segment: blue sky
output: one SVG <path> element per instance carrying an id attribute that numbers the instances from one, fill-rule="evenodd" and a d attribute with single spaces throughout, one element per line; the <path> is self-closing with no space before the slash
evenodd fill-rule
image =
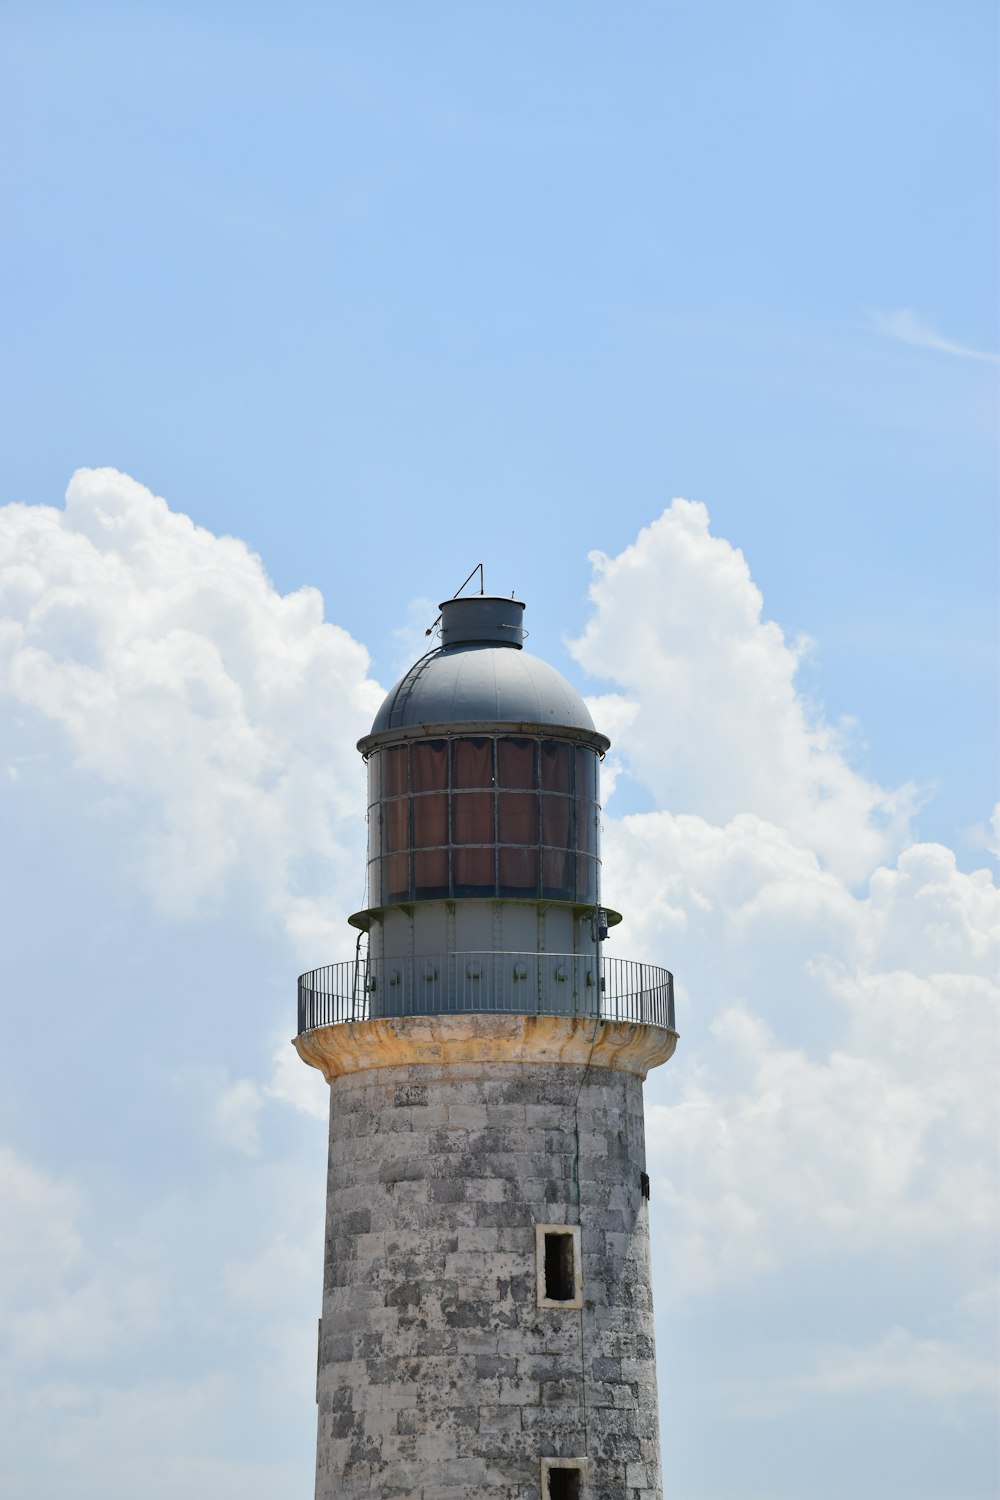
<path id="1" fill-rule="evenodd" d="M 974 1107 L 989 1046 L 990 817 L 997 795 L 997 20 L 987 3 L 547 6 L 208 4 L 7 4 L 0 19 L 4 316 L 0 352 L 0 765 L 6 765 L 0 969 L 15 1045 L 1 1072 L 16 1296 L 0 1379 L 12 1394 L 10 1492 L 50 1500 L 72 1472 L 82 1498 L 135 1495 L 147 1412 L 160 1412 L 163 1484 L 217 1497 L 309 1493 L 323 1132 L 308 1079 L 272 1059 L 289 1034 L 295 968 L 346 955 L 361 876 L 353 742 L 447 595 L 482 558 L 490 587 L 527 600 L 530 645 L 596 698 L 615 745 L 604 845 L 627 921 L 618 951 L 665 961 L 678 972 L 685 1043 L 650 1092 L 666 1476 L 676 1500 L 790 1500 L 811 1493 L 986 1500 L 998 1484 L 987 1372 L 995 1361 L 992 1126 Z M 135 1456 L 106 1449 L 123 1422 L 135 1431 Z"/>

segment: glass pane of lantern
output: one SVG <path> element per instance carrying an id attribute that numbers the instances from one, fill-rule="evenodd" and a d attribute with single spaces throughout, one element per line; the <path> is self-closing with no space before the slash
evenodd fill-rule
<path id="1" fill-rule="evenodd" d="M 499 878 L 500 894 L 510 896 L 534 896 L 537 891 L 538 867 L 538 851 L 534 848 L 500 847 L 499 852 Z"/>
<path id="2" fill-rule="evenodd" d="M 443 795 L 426 795 L 412 798 L 413 816 L 413 846 L 419 848 L 448 844 L 447 809 L 447 797 Z"/>
<path id="3" fill-rule="evenodd" d="M 380 795 L 380 752 L 376 751 L 370 755 L 367 763 L 368 781 L 368 798 L 370 806 L 378 802 Z"/>
<path id="4" fill-rule="evenodd" d="M 492 843 L 494 838 L 493 815 L 494 800 L 492 793 L 466 793 L 453 795 L 451 799 L 452 839 L 453 844 Z"/>
<path id="5" fill-rule="evenodd" d="M 543 795 L 541 799 L 542 807 L 542 845 L 553 845 L 561 847 L 569 847 L 570 843 L 572 802 L 569 797 Z"/>
<path id="6" fill-rule="evenodd" d="M 455 896 L 492 895 L 494 890 L 494 850 L 490 848 L 455 848 L 452 853 L 454 884 Z"/>
<path id="7" fill-rule="evenodd" d="M 596 804 L 578 798 L 576 802 L 576 847 L 589 853 L 597 853 L 598 810 Z"/>
<path id="8" fill-rule="evenodd" d="M 368 880 L 369 884 L 368 897 L 368 904 L 372 906 L 380 905 L 381 897 L 380 862 L 377 858 L 368 863 Z"/>
<path id="9" fill-rule="evenodd" d="M 414 897 L 425 899 L 448 895 L 448 849 L 416 850 L 413 857 Z"/>
<path id="10" fill-rule="evenodd" d="M 574 857 L 570 852 L 546 848 L 542 850 L 542 895 L 555 899 L 570 900 L 575 899 L 573 872 Z"/>
<path id="11" fill-rule="evenodd" d="M 575 789 L 577 796 L 597 802 L 597 772 L 598 760 L 596 752 L 577 746 L 575 750 Z"/>
<path id="12" fill-rule="evenodd" d="M 421 742 L 412 746 L 411 751 L 412 789 L 414 793 L 446 790 L 448 781 L 447 742 L 443 740 Z"/>
<path id="13" fill-rule="evenodd" d="M 543 741 L 541 745 L 540 763 L 541 775 L 541 785 L 544 790 L 568 793 L 570 789 L 570 773 L 572 746 L 556 741 Z"/>
<path id="14" fill-rule="evenodd" d="M 538 796 L 531 793 L 500 793 L 498 797 L 498 827 L 497 842 L 503 844 L 538 845 Z"/>
<path id="15" fill-rule="evenodd" d="M 384 752 L 384 784 L 383 795 L 387 797 L 405 795 L 408 790 L 407 761 L 408 746 L 397 746 Z"/>
<path id="16" fill-rule="evenodd" d="M 409 801 L 406 797 L 382 804 L 382 815 L 383 851 L 389 853 L 404 849 L 408 846 Z"/>
<path id="17" fill-rule="evenodd" d="M 588 904 L 596 903 L 598 895 L 598 863 L 595 859 L 581 855 L 577 860 L 577 899 Z"/>
<path id="18" fill-rule="evenodd" d="M 407 900 L 409 896 L 408 865 L 409 856 L 405 854 L 392 854 L 383 861 L 383 877 L 385 884 L 383 900 L 389 902 Z"/>
<path id="19" fill-rule="evenodd" d="M 453 762 L 452 785 L 457 788 L 490 788 L 493 784 L 493 741 L 485 738 L 455 740 L 453 744 Z"/>
<path id="20" fill-rule="evenodd" d="M 537 786 L 537 779 L 535 761 L 535 742 L 527 739 L 500 739 L 497 743 L 497 780 L 500 787 L 529 789 Z"/>

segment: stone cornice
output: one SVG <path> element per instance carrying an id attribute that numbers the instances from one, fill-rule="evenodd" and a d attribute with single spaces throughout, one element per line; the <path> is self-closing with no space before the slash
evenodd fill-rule
<path id="1" fill-rule="evenodd" d="M 441 1065 L 471 1063 L 552 1063 L 609 1068 L 645 1077 L 650 1069 L 669 1060 L 675 1049 L 679 1034 L 665 1027 L 584 1017 L 492 1013 L 420 1015 L 349 1022 L 315 1028 L 292 1039 L 301 1059 L 322 1071 L 328 1082 L 343 1074 L 418 1064 Z"/>

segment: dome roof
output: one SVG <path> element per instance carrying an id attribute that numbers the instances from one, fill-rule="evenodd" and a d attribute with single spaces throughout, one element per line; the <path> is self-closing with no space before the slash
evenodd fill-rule
<path id="1" fill-rule="evenodd" d="M 445 602 L 442 606 L 442 638 L 446 643 L 414 664 L 386 698 L 373 723 L 370 735 L 359 743 L 363 751 L 386 739 L 408 738 L 434 730 L 439 732 L 506 725 L 533 732 L 566 730 L 603 751 L 610 742 L 596 731 L 590 712 L 580 696 L 557 670 L 521 649 L 523 603 L 480 596 Z"/>

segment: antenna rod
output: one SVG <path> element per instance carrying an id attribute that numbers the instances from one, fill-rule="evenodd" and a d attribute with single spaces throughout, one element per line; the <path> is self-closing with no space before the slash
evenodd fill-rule
<path id="1" fill-rule="evenodd" d="M 483 563 L 479 562 L 455 592 L 451 598 L 457 598 L 465 587 L 478 572 L 480 577 L 480 596 L 484 595 L 485 589 Z M 430 628 L 425 629 L 425 636 L 430 636 L 441 619 L 440 614 Z"/>
<path id="2" fill-rule="evenodd" d="M 480 595 L 484 594 L 484 580 L 483 563 L 479 562 L 473 569 L 467 577 L 455 592 L 452 597 L 457 598 L 468 583 L 475 575 L 478 572 L 480 576 Z"/>

